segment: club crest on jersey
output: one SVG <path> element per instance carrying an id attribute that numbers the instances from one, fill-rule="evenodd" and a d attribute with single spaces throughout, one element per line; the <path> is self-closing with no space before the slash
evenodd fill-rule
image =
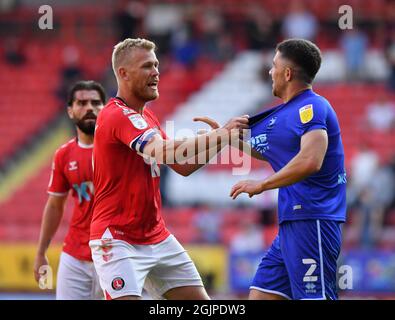
<path id="1" fill-rule="evenodd" d="M 306 105 L 299 109 L 299 113 L 300 119 L 303 124 L 310 122 L 313 118 L 314 115 L 313 110 L 313 105 L 311 104 L 307 105 Z"/>
<path id="2" fill-rule="evenodd" d="M 144 119 L 140 114 L 135 114 L 128 116 L 128 118 L 131 121 L 135 128 L 142 130 L 148 127 L 148 125 L 146 121 Z"/>
<path id="3" fill-rule="evenodd" d="M 124 280 L 120 277 L 117 277 L 113 279 L 111 284 L 113 289 L 117 291 L 122 290 L 124 288 L 125 284 Z"/>

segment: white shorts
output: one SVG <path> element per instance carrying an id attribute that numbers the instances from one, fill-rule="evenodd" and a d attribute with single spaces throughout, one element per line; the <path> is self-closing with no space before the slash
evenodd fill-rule
<path id="1" fill-rule="evenodd" d="M 56 298 L 58 300 L 99 300 L 104 298 L 103 290 L 101 290 L 98 277 L 92 262 L 79 260 L 64 252 L 61 252 L 60 259 L 57 275 Z"/>
<path id="2" fill-rule="evenodd" d="M 98 240 L 92 240 L 89 242 L 92 252 L 92 257 L 100 280 L 100 284 L 106 295 L 106 299 L 113 299 L 129 295 L 142 296 L 143 286 L 153 299 L 163 299 L 163 294 L 173 288 L 185 286 L 203 286 L 201 278 L 193 262 L 185 250 L 172 234 L 160 243 L 151 245 L 133 245 L 121 240 L 112 239 Z"/>

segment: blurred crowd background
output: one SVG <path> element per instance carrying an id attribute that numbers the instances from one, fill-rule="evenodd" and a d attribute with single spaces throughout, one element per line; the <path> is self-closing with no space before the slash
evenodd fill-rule
<path id="1" fill-rule="evenodd" d="M 169 1 L 51 0 L 44 1 L 53 9 L 53 29 L 40 30 L 38 9 L 43 3 L 37 0 L 0 0 L 0 298 L 53 298 L 53 291 L 41 291 L 33 280 L 33 261 L 54 150 L 73 136 L 73 127 L 66 117 L 66 96 L 68 88 L 77 80 L 92 79 L 103 83 L 109 97 L 116 94 L 116 84 L 111 67 L 111 53 L 114 45 L 125 38 L 142 37 L 152 40 L 157 44 L 160 63 L 160 98 L 148 105 L 158 116 L 165 128 L 170 128 L 181 137 L 185 128 L 195 131 L 206 126 L 192 122 L 194 116 L 210 116 L 222 123 L 233 116 L 257 113 L 278 103 L 272 96 L 269 72 L 276 42 L 295 37 L 313 40 L 323 52 L 323 64 L 313 89 L 330 101 L 339 118 L 345 148 L 348 186 L 348 220 L 344 227 L 343 251 L 338 265 L 350 265 L 352 272 L 352 288 L 340 288 L 341 298 L 395 298 L 395 0 L 347 0 L 353 11 L 353 29 L 339 29 L 339 7 L 344 4 L 342 0 L 229 0 Z M 243 157 L 222 165 L 211 164 L 186 179 L 162 168 L 163 213 L 168 227 L 187 248 L 203 277 L 209 293 L 215 298 L 244 299 L 256 267 L 277 232 L 276 190 L 251 199 L 245 196 L 233 202 L 228 195 L 232 185 L 243 178 L 261 179 L 272 173 L 269 165 L 252 160 L 251 169 L 235 175 L 234 168 L 243 166 Z M 58 256 L 71 214 L 69 202 L 65 217 L 49 254 L 51 263 L 56 272 Z M 169 120 L 174 120 L 174 128 L 168 125 Z"/>

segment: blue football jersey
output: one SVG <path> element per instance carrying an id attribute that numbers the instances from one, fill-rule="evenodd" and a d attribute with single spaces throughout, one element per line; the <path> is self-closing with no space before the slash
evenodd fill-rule
<path id="1" fill-rule="evenodd" d="M 322 97 L 309 89 L 302 92 L 289 101 L 261 113 L 249 119 L 249 124 L 251 131 L 251 136 L 248 141 L 252 148 L 259 152 L 271 165 L 275 172 L 281 170 L 300 151 L 301 137 L 307 132 L 318 129 L 326 130 L 328 137 L 328 148 L 321 169 L 316 173 L 295 184 L 280 188 L 278 201 L 279 223 L 290 220 L 323 219 L 345 221 L 346 215 L 346 175 L 344 163 L 344 150 L 340 133 L 340 128 L 336 114 L 329 102 Z"/>

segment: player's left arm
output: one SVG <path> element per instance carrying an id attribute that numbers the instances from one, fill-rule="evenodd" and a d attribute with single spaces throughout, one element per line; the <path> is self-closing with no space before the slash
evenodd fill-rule
<path id="1" fill-rule="evenodd" d="M 254 149 L 247 143 L 243 141 L 242 137 L 240 137 L 240 138 L 233 146 L 238 148 L 239 150 L 256 159 L 264 161 L 267 161 L 261 154 Z M 198 121 L 203 122 L 209 125 L 212 129 L 216 129 L 220 127 L 220 125 L 214 120 L 208 117 L 204 116 L 202 117 L 198 117 L 194 118 L 194 121 Z M 244 115 L 243 117 L 249 117 L 248 115 Z"/>
<path id="2" fill-rule="evenodd" d="M 190 175 L 204 166 L 216 155 L 220 152 L 222 148 L 223 148 L 221 144 L 217 144 L 219 145 L 208 150 L 200 153 L 194 158 L 198 159 L 200 157 L 204 157 L 205 159 L 203 163 L 195 162 L 197 163 L 172 164 L 167 164 L 167 166 L 177 173 L 185 177 Z"/>
<path id="3" fill-rule="evenodd" d="M 174 164 L 168 165 L 171 169 L 180 174 L 184 176 L 188 176 L 198 170 L 204 166 L 226 146 L 223 144 L 218 144 L 215 146 L 206 151 L 206 150 L 200 153 L 196 156 L 196 159 L 200 159 L 204 157 L 204 162 L 200 164 L 198 160 L 191 164 L 186 163 L 184 164 Z M 238 149 L 246 153 L 250 156 L 260 160 L 265 160 L 257 151 L 253 149 L 246 143 L 241 139 L 236 143 Z M 208 117 L 196 117 L 192 120 L 203 122 L 209 125 L 213 131 L 221 127 L 216 121 Z M 245 115 L 244 117 L 249 117 Z"/>
<path id="4" fill-rule="evenodd" d="M 249 180 L 242 181 L 233 186 L 229 195 L 234 199 L 241 193 L 248 193 L 250 198 L 265 191 L 290 185 L 298 182 L 319 171 L 322 165 L 328 146 L 328 138 L 326 130 L 322 129 L 317 129 L 305 133 L 301 138 L 301 148 L 297 155 L 285 166 L 280 170 L 263 181 Z"/>
<path id="5" fill-rule="evenodd" d="M 194 161 L 194 163 L 176 164 L 167 164 L 171 169 L 177 173 L 183 176 L 188 176 L 201 168 L 207 164 L 214 156 L 220 152 L 225 145 L 219 143 L 218 145 L 206 151 L 206 150 L 198 154 L 194 159 L 200 159 L 203 155 L 205 159 L 204 163 L 199 163 L 199 161 Z M 197 117 L 192 120 L 195 121 L 201 121 L 206 123 L 210 125 L 211 129 L 215 130 L 220 128 L 219 124 L 213 120 L 205 117 L 203 118 Z"/>
<path id="6" fill-rule="evenodd" d="M 216 144 L 201 151 L 193 157 L 192 163 L 182 163 L 184 164 L 177 163 L 171 164 L 167 164 L 172 170 L 179 174 L 183 176 L 188 176 L 195 172 L 204 166 L 222 150 L 228 144 L 221 140 L 217 140 Z M 207 117 L 196 117 L 192 120 L 196 121 L 200 121 L 210 125 L 212 131 L 219 130 L 221 129 L 221 127 L 216 121 L 211 119 Z M 236 117 L 229 120 L 227 124 L 222 128 L 229 127 L 235 127 L 235 128 L 239 126 L 238 122 L 241 120 L 245 122 L 248 117 L 245 115 L 241 117 Z M 246 122 L 244 125 L 247 126 Z M 207 134 L 207 131 L 206 132 L 203 134 Z"/>

